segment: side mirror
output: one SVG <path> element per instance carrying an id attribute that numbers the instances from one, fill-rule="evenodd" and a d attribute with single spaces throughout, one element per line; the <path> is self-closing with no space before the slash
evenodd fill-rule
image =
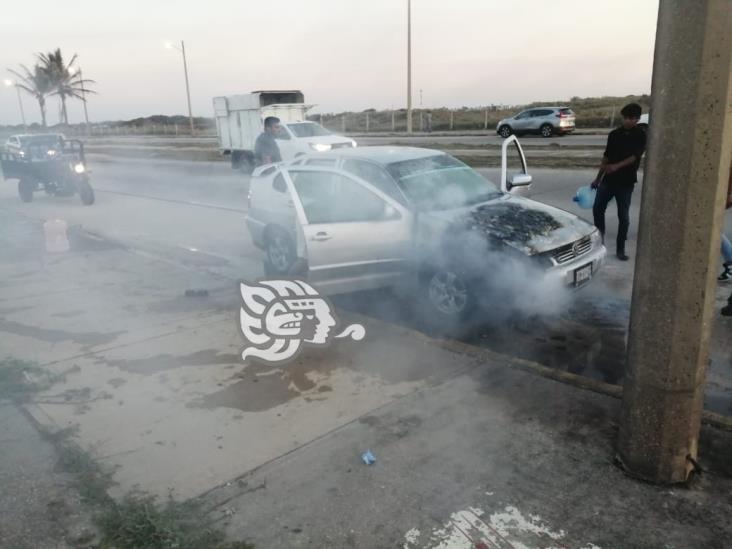
<path id="1" fill-rule="evenodd" d="M 509 183 L 509 190 L 514 187 L 527 186 L 531 185 L 532 181 L 532 176 L 528 174 L 515 174 L 511 179 Z"/>

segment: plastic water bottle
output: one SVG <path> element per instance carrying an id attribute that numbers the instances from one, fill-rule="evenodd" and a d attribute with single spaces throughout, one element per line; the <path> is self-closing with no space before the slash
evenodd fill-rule
<path id="1" fill-rule="evenodd" d="M 47 252 L 52 253 L 61 253 L 69 251 L 70 245 L 67 235 L 67 224 L 64 220 L 54 219 L 53 220 L 49 220 L 44 223 L 44 228 L 46 248 Z"/>
<path id="2" fill-rule="evenodd" d="M 592 208 L 595 200 L 596 193 L 596 189 L 591 188 L 591 186 L 582 186 L 577 190 L 576 194 L 573 198 L 574 202 L 578 203 L 579 207 L 584 209 L 588 209 Z"/>

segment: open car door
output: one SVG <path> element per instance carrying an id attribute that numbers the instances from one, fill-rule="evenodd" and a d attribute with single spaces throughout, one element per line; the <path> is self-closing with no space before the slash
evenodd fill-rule
<path id="1" fill-rule="evenodd" d="M 522 196 L 530 196 L 531 192 L 532 177 L 528 174 L 525 156 L 522 148 L 516 136 L 512 135 L 502 142 L 501 163 L 501 191 Z"/>
<path id="2" fill-rule="evenodd" d="M 328 294 L 358 291 L 394 285 L 406 271 L 412 242 L 413 218 L 409 210 L 367 182 L 339 169 L 324 167 L 293 166 L 282 171 L 290 188 L 299 224 L 298 254 L 308 260 L 308 279 L 318 290 Z"/>

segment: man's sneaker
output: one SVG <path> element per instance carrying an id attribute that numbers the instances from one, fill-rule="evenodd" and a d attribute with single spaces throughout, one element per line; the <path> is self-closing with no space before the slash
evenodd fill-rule
<path id="1" fill-rule="evenodd" d="M 728 282 L 732 281 L 732 263 L 725 263 L 723 272 L 718 276 L 717 280 L 720 282 Z"/>
<path id="2" fill-rule="evenodd" d="M 732 302 L 731 302 L 721 309 L 721 314 L 724 316 L 732 316 Z"/>

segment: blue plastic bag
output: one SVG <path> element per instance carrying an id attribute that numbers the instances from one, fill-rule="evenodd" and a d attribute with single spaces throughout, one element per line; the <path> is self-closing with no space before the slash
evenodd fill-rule
<path id="1" fill-rule="evenodd" d="M 372 465 L 376 462 L 376 458 L 370 450 L 365 451 L 367 452 L 362 453 L 361 458 L 363 462 L 367 465 Z"/>
<path id="2" fill-rule="evenodd" d="M 589 209 L 593 207 L 595 199 L 596 193 L 596 189 L 594 189 L 589 186 L 582 186 L 577 190 L 576 194 L 573 198 L 573 201 L 578 203 L 579 207 L 585 209 Z"/>

